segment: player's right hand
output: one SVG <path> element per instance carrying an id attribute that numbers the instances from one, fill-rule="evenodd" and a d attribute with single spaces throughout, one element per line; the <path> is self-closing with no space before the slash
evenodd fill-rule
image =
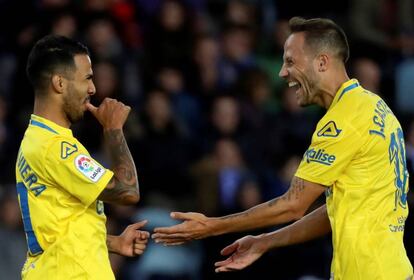
<path id="1" fill-rule="evenodd" d="M 209 222 L 209 218 L 204 215 L 200 213 L 192 212 L 182 213 L 184 212 L 171 212 L 171 218 L 183 220 L 183 222 L 179 224 L 167 227 L 161 227 L 155 228 L 152 237 L 156 243 L 161 243 L 165 245 L 179 245 L 189 241 L 197 239 L 201 239 L 212 235 L 214 230 Z"/>
<path id="2" fill-rule="evenodd" d="M 85 104 L 87 108 L 100 123 L 104 129 L 121 129 L 126 121 L 130 111 L 132 108 L 114 99 L 109 98 L 105 98 L 101 104 L 97 107 L 96 107 L 90 103 Z"/>

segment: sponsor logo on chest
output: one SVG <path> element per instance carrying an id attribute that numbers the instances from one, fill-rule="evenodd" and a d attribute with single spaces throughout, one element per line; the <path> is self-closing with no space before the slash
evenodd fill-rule
<path id="1" fill-rule="evenodd" d="M 305 152 L 304 157 L 307 163 L 313 162 L 329 166 L 333 164 L 336 158 L 336 156 L 328 153 L 326 153 L 324 149 L 320 149 L 316 150 L 314 148 L 310 148 Z"/>

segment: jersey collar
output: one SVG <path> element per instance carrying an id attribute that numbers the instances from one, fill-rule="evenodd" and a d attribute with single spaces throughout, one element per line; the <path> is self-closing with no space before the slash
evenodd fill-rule
<path id="1" fill-rule="evenodd" d="M 334 99 L 331 104 L 328 110 L 330 109 L 343 98 L 344 95 L 348 94 L 353 90 L 359 87 L 360 87 L 360 85 L 357 79 L 351 79 L 342 84 L 341 86 L 336 93 Z"/>
<path id="2" fill-rule="evenodd" d="M 62 135 L 69 136 L 73 137 L 72 131 L 69 129 L 61 126 L 47 119 L 41 117 L 34 114 L 32 114 L 31 117 L 30 121 L 30 125 L 36 126 L 46 130 L 52 133 Z"/>

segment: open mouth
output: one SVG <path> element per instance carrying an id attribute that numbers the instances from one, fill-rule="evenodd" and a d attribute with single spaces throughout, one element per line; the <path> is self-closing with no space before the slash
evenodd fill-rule
<path id="1" fill-rule="evenodd" d="M 301 88 L 301 87 L 300 83 L 293 81 L 291 82 L 289 82 L 288 85 L 290 88 L 295 87 L 297 87 L 297 89 Z"/>
<path id="2" fill-rule="evenodd" d="M 300 83 L 296 81 L 290 81 L 292 82 L 288 82 L 289 89 L 290 88 L 292 88 L 296 90 L 295 93 L 298 94 L 299 94 L 299 92 L 302 87 Z"/>

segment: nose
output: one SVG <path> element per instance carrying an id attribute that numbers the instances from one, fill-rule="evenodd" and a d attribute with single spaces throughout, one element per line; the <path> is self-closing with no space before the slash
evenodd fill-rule
<path id="1" fill-rule="evenodd" d="M 96 93 L 96 89 L 94 84 L 91 80 L 89 87 L 88 88 L 88 95 L 94 95 Z"/>
<path id="2" fill-rule="evenodd" d="M 282 78 L 286 78 L 288 75 L 288 73 L 286 69 L 285 64 L 283 64 L 279 72 L 279 77 Z"/>

